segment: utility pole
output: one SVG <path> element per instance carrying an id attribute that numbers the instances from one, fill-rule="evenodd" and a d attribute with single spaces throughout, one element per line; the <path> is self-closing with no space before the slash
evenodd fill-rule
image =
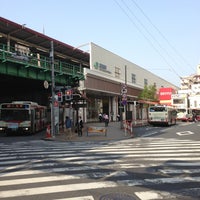
<path id="1" fill-rule="evenodd" d="M 125 121 L 125 123 L 127 123 L 126 119 L 127 121 L 127 115 L 126 117 L 127 113 L 127 67 L 125 64 L 125 80 L 126 94 L 126 101 L 124 105 Z M 125 137 L 127 135 L 127 131 L 125 128 Z"/>
<path id="2" fill-rule="evenodd" d="M 123 128 L 123 117 L 121 107 L 123 104 L 124 112 L 124 120 L 126 125 L 126 120 L 127 110 L 126 112 L 127 108 L 127 67 L 125 64 L 125 81 L 122 85 L 121 83 L 121 103 L 120 107 L 121 119 L 121 128 Z M 125 131 L 125 136 L 126 134 L 126 129 Z"/>
<path id="3" fill-rule="evenodd" d="M 55 97 L 55 84 L 54 69 L 54 48 L 53 41 L 51 41 L 51 49 L 50 53 L 51 69 L 51 93 L 52 97 L 51 112 L 51 136 L 54 137 L 55 137 L 55 111 L 54 113 L 55 109 L 54 111 Z"/>
<path id="4" fill-rule="evenodd" d="M 125 64 L 125 84 L 127 90 L 127 66 Z M 125 119 L 126 121 L 126 117 L 127 105 L 127 100 L 126 98 L 125 109 Z"/>

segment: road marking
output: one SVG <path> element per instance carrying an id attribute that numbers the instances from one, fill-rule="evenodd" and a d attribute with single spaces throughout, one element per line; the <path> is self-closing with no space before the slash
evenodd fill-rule
<path id="1" fill-rule="evenodd" d="M 165 192 L 158 192 L 150 191 L 146 191 L 144 192 L 135 192 L 135 195 L 141 199 L 139 200 L 155 200 L 160 199 L 158 200 L 163 199 L 165 198 L 163 197 L 168 197 L 169 199 L 169 196 L 171 200 L 172 199 L 174 198 L 174 195 L 169 194 L 171 193 Z"/>
<path id="2" fill-rule="evenodd" d="M 181 174 L 188 173 L 186 174 L 200 173 L 200 169 L 168 169 L 164 170 L 160 169 L 161 170 L 157 170 L 164 174 Z"/>
<path id="3" fill-rule="evenodd" d="M 182 132 L 176 132 L 177 135 L 182 136 L 194 134 L 194 132 L 188 131 L 184 131 Z"/>
<path id="4" fill-rule="evenodd" d="M 0 174 L 0 185 L 4 187 L 2 192 L 0 190 L 0 199 L 25 196 L 33 195 L 50 194 L 62 192 L 67 194 L 67 192 L 73 192 L 73 197 L 63 198 L 53 200 L 94 200 L 93 193 L 89 190 L 112 188 L 116 190 L 121 186 L 139 186 L 143 185 L 145 190 L 152 187 L 145 187 L 148 186 L 163 184 L 176 184 L 192 182 L 200 182 L 200 177 L 196 177 L 200 172 L 200 158 L 198 158 L 200 154 L 200 142 L 196 141 L 171 139 L 163 140 L 163 138 L 150 140 L 149 137 L 141 140 L 140 145 L 127 143 L 111 143 L 108 147 L 103 145 L 99 147 L 93 147 L 83 148 L 82 153 L 75 154 L 75 151 L 65 150 L 61 148 L 55 150 L 44 148 L 38 148 L 35 155 L 30 154 L 32 149 L 17 150 L 13 153 L 12 148 L 6 152 L 0 160 L 4 165 L 8 162 L 8 168 L 1 166 L 5 168 Z M 156 173 L 160 178 L 145 179 L 141 178 L 136 180 L 129 176 L 129 170 L 124 170 L 121 168 L 128 168 L 153 167 L 158 166 Z M 175 199 L 174 195 L 178 194 L 171 191 L 167 192 L 148 190 L 134 193 L 142 200 Z M 20 165 L 16 168 L 9 165 L 14 164 L 16 159 L 25 161 L 29 159 L 27 163 Z M 25 189 L 15 189 L 24 186 L 20 184 L 27 184 Z M 195 166 L 196 168 L 190 169 L 186 166 Z M 31 174 L 41 174 L 31 178 Z M 86 165 L 68 165 L 80 163 Z M 79 183 L 79 179 L 83 177 L 82 183 Z M 179 168 L 173 166 L 183 166 L 183 169 Z M 42 186 L 34 184 L 38 182 L 42 184 Z M 55 174 L 58 172 L 66 172 L 67 174 L 63 173 Z M 107 171 L 100 172 L 101 168 Z M 111 177 L 118 177 L 114 179 L 108 179 Z M 69 180 L 74 178 L 74 183 Z M 73 171 L 77 171 L 77 173 L 69 173 Z M 59 185 L 54 181 L 60 181 Z M 84 195 L 75 197 L 75 194 L 80 195 Z M 50 156 L 46 155 L 47 150 Z M 184 173 L 184 177 L 179 176 Z M 37 167 L 42 168 L 39 171 Z M 72 191 L 78 191 L 76 194 Z M 143 162 L 147 160 L 151 162 Z M 186 162 L 188 161 L 196 161 L 194 162 Z M 104 180 L 110 180 L 112 181 L 102 181 Z M 13 190 L 8 186 L 12 186 Z M 15 156 L 16 154 L 21 156 Z M 166 161 L 164 164 L 162 161 Z M 43 151 L 45 152 L 43 156 Z"/>
<path id="5" fill-rule="evenodd" d="M 155 192 L 148 191 L 146 192 L 135 192 L 136 196 L 137 196 L 142 200 L 149 200 L 162 199 L 162 196 L 159 194 Z"/>
<path id="6" fill-rule="evenodd" d="M 143 137 L 146 137 L 154 135 L 158 133 L 158 132 L 155 131 L 155 132 L 148 133 L 143 135 Z"/>
<path id="7" fill-rule="evenodd" d="M 78 176 L 74 175 L 75 176 L 71 175 L 62 175 L 58 176 L 50 176 L 40 177 L 24 178 L 12 180 L 8 180 L 0 181 L 0 185 L 2 186 L 13 185 L 25 184 L 36 183 L 40 182 L 41 183 L 53 181 L 72 180 L 80 179 L 82 177 Z M 87 176 L 84 177 L 82 174 L 83 178 L 87 178 Z"/>
<path id="8" fill-rule="evenodd" d="M 57 199 L 53 199 L 56 200 L 93 200 L 95 199 L 91 196 L 83 196 L 79 197 L 67 198 Z"/>
<path id="9" fill-rule="evenodd" d="M 88 190 L 104 188 L 111 188 L 119 186 L 117 184 L 117 183 L 110 181 L 104 181 L 100 182 L 95 182 L 85 183 L 61 185 L 51 186 L 39 187 L 24 189 L 19 189 L 3 191 L 0 192 L 0 199 L 7 198 L 17 197 L 24 196 L 37 195 L 54 193 L 63 192 L 68 192 L 84 190 Z"/>
<path id="10" fill-rule="evenodd" d="M 195 161 L 193 162 L 198 161 L 200 161 L 200 157 L 180 157 L 182 158 L 178 157 L 174 157 L 170 156 L 172 157 L 166 157 L 154 158 L 148 157 L 150 158 L 140 158 L 142 159 L 138 158 L 134 158 L 134 160 L 135 160 L 139 161 L 137 160 L 150 161 L 164 161 L 166 162 L 173 159 L 175 161 Z M 191 154 L 190 156 L 192 156 Z"/>
<path id="11" fill-rule="evenodd" d="M 193 182 L 197 182 L 197 184 L 200 180 L 200 177 L 184 177 L 176 176 L 178 177 L 168 178 L 159 178 L 145 179 L 141 180 L 141 179 L 136 180 L 138 179 L 133 180 L 133 179 L 128 180 L 128 179 L 124 180 L 120 180 L 116 182 L 120 185 L 127 186 L 139 186 L 143 185 L 146 186 L 162 184 L 170 183 L 171 184 L 184 183 Z"/>

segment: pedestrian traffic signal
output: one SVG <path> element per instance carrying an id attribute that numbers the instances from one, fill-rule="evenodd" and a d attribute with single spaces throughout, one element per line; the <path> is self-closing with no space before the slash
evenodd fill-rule
<path id="1" fill-rule="evenodd" d="M 57 94 L 58 98 L 58 102 L 63 102 L 63 95 L 61 91 L 60 90 Z"/>
<path id="2" fill-rule="evenodd" d="M 73 95 L 73 93 L 72 89 L 69 89 L 65 90 L 65 100 L 68 101 L 69 101 L 73 99 L 72 93 Z"/>

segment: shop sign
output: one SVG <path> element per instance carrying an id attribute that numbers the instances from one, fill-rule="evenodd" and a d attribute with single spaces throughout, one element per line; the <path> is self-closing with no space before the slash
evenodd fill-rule
<path id="1" fill-rule="evenodd" d="M 171 100 L 171 96 L 174 92 L 173 88 L 160 88 L 159 93 L 159 100 Z"/>
<path id="2" fill-rule="evenodd" d="M 109 72 L 107 68 L 108 68 L 107 65 L 97 62 L 94 63 L 94 68 L 101 71 L 111 74 L 110 70 Z"/>

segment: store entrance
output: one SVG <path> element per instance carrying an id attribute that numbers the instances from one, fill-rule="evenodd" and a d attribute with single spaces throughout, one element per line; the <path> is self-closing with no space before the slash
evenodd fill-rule
<path id="1" fill-rule="evenodd" d="M 99 121 L 99 115 L 101 112 L 102 116 L 104 114 L 108 114 L 109 116 L 109 97 L 105 96 L 99 96 L 91 95 L 91 94 L 89 95 L 88 93 L 87 97 L 92 100 L 89 103 L 88 101 L 87 110 L 87 121 L 90 122 L 95 122 Z"/>
<path id="2" fill-rule="evenodd" d="M 105 114 L 109 115 L 109 98 L 108 97 L 104 97 L 102 100 L 103 104 L 102 102 L 103 106 L 102 113 Z"/>

